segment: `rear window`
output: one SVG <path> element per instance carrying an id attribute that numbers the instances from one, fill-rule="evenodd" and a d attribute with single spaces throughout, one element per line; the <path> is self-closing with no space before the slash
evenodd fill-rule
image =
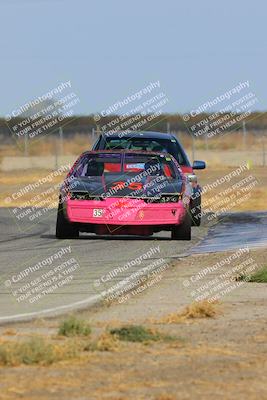
<path id="1" fill-rule="evenodd" d="M 85 155 L 80 159 L 72 172 L 72 176 L 76 177 L 97 176 L 102 176 L 104 172 L 109 172 L 112 168 L 113 172 L 114 170 L 121 171 L 121 162 L 122 154 L 115 154 L 109 153 L 107 154 L 97 154 Z"/>
<path id="2" fill-rule="evenodd" d="M 177 160 L 180 165 L 187 165 L 187 161 L 184 156 L 179 145 L 175 139 L 152 139 L 133 138 L 105 137 L 103 140 L 103 149 L 112 150 L 120 150 L 125 149 L 134 150 L 162 152 L 168 153 L 174 156 Z"/>
<path id="3" fill-rule="evenodd" d="M 128 154 L 104 153 L 100 154 L 88 154 L 83 156 L 78 162 L 73 170 L 71 175 L 75 177 L 91 177 L 93 176 L 100 177 L 104 174 L 114 174 L 135 176 L 141 173 L 145 173 L 145 176 L 164 176 L 168 178 L 176 178 L 179 176 L 179 172 L 169 155 L 164 156 L 140 154 Z"/>

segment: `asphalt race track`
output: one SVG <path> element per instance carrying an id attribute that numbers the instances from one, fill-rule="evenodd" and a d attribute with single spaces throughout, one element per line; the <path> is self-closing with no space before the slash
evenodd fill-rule
<path id="1" fill-rule="evenodd" d="M 243 247 L 254 248 L 267 247 L 267 212 L 255 212 L 251 213 L 243 212 L 238 213 L 231 213 L 223 215 L 219 223 L 209 229 L 209 233 L 200 244 L 192 249 L 192 253 L 201 253 L 218 252 L 237 249 Z"/>
<path id="2" fill-rule="evenodd" d="M 184 254 L 195 244 L 199 241 L 202 234 L 201 228 L 193 228 L 193 240 L 189 242 L 170 241 L 170 233 L 161 233 L 149 238 L 105 236 L 101 237 L 91 234 L 81 234 L 80 239 L 66 240 L 59 240 L 55 238 L 55 232 L 56 210 L 52 210 L 41 220 L 32 224 L 26 217 L 19 221 L 14 216 L 13 209 L 1 208 L 0 213 L 1 228 L 0 241 L 0 263 L 1 267 L 0 282 L 0 322 L 9 319 L 26 318 L 38 315 L 44 310 L 53 314 L 75 308 L 89 305 L 101 299 L 101 293 L 106 289 L 122 281 L 128 276 L 159 259 L 163 259 L 165 264 L 174 258 L 178 258 Z M 72 273 L 73 279 L 50 293 L 30 304 L 28 300 L 18 296 L 27 293 L 27 283 L 32 282 L 31 288 L 36 286 L 35 281 L 42 274 L 48 273 L 53 267 L 74 257 L 79 267 Z M 31 272 L 26 276 L 18 276 L 21 272 L 58 253 L 62 248 L 67 250 L 70 246 L 71 252 L 64 255 L 60 260 L 56 260 L 52 265 L 46 265 L 35 272 Z M 121 272 L 113 271 L 117 268 L 122 267 L 132 261 L 133 265 Z M 137 260 L 142 255 L 148 259 Z M 45 275 L 43 281 L 47 281 L 50 277 Z M 50 290 L 51 285 L 47 285 L 45 289 Z M 106 275 L 111 272 L 111 276 Z"/>
<path id="3" fill-rule="evenodd" d="M 171 260 L 183 257 L 191 253 L 222 251 L 246 246 L 257 247 L 267 244 L 267 213 L 261 213 L 228 215 L 218 224 L 211 227 L 207 236 L 203 239 L 207 229 L 203 227 L 192 229 L 192 242 L 170 240 L 170 233 L 164 232 L 157 234 L 150 238 L 105 236 L 101 237 L 82 233 L 80 239 L 66 240 L 56 240 L 55 233 L 56 210 L 51 210 L 45 214 L 45 218 L 31 223 L 25 218 L 22 223 L 15 219 L 13 209 L 0 208 L 0 219 L 1 223 L 0 242 L 0 323 L 12 320 L 25 320 L 37 316 L 59 314 L 74 309 L 86 307 L 105 298 L 113 293 L 116 286 L 133 282 L 132 275 L 141 272 L 148 265 L 151 271 L 169 263 Z M 134 279 L 140 279 L 138 274 Z"/>

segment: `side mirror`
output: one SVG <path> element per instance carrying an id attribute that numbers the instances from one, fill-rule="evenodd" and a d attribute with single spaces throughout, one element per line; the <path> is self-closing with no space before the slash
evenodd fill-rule
<path id="1" fill-rule="evenodd" d="M 203 161 L 197 161 L 197 160 L 193 162 L 193 164 L 192 168 L 198 170 L 207 168 L 206 167 L 206 163 Z"/>

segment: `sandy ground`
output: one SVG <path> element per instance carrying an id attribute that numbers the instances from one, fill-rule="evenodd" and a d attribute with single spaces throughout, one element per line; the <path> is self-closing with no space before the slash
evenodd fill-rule
<path id="1" fill-rule="evenodd" d="M 221 297 L 217 306 L 218 313 L 215 318 L 196 319 L 174 324 L 163 324 L 160 319 L 170 313 L 179 311 L 193 301 L 192 292 L 201 292 L 200 288 L 204 285 L 211 287 L 211 281 L 250 257 L 258 268 L 267 263 L 266 248 L 245 253 L 232 263 L 224 265 L 205 276 L 193 287 L 192 278 L 205 268 L 210 267 L 232 255 L 233 252 L 205 255 L 195 255 L 176 262 L 163 273 L 163 279 L 138 295 L 133 295 L 126 301 L 80 313 L 80 317 L 91 322 L 95 336 L 102 332 L 109 326 L 118 326 L 128 323 L 141 324 L 175 336 L 176 340 L 169 343 L 162 342 L 150 344 L 122 343 L 116 352 L 111 351 L 87 353 L 80 358 L 73 361 L 63 362 L 47 367 L 0 367 L 0 400 L 25 399 L 29 400 L 42 399 L 110 399 L 114 400 L 139 399 L 169 400 L 182 399 L 267 399 L 267 324 L 267 284 L 246 283 Z M 0 340 L 24 338 L 36 333 L 47 336 L 55 335 L 59 320 L 38 320 L 33 323 L 2 326 L 0 330 Z"/>

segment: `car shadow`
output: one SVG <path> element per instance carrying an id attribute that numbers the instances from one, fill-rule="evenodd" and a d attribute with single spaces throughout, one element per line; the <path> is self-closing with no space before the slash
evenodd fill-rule
<path id="1" fill-rule="evenodd" d="M 66 240 L 73 240 L 77 241 L 82 240 L 96 240 L 96 241 L 100 240 L 104 240 L 108 241 L 112 240 L 137 241 L 135 240 L 141 241 L 139 240 L 146 241 L 156 241 L 154 240 L 161 241 L 169 241 L 172 239 L 169 237 L 151 236 L 149 237 L 143 236 L 111 235 L 105 235 L 101 236 L 95 235 L 82 235 L 80 234 L 79 238 L 63 239 L 57 239 L 55 235 L 51 234 L 44 234 L 39 237 L 47 239 Z"/>

